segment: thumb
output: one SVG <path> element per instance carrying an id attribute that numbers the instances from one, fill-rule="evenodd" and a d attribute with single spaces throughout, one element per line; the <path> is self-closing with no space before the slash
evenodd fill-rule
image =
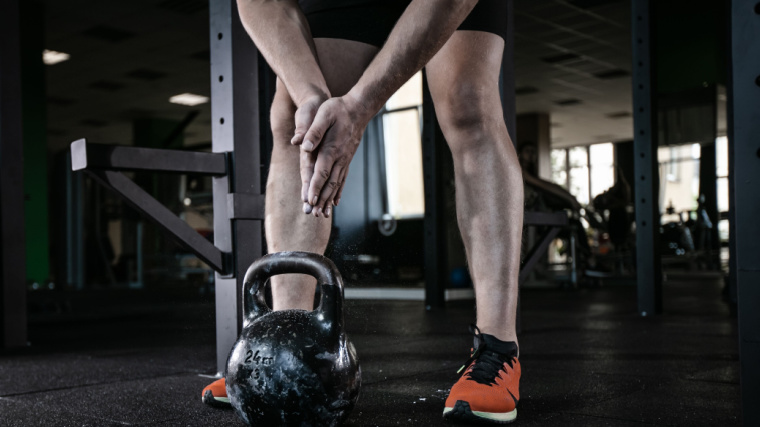
<path id="1" fill-rule="evenodd" d="M 304 135 L 302 144 L 301 145 L 302 150 L 309 152 L 315 151 L 322 141 L 325 134 L 332 125 L 333 123 L 329 113 L 322 108 L 320 108 L 313 121 Z"/>
<path id="2" fill-rule="evenodd" d="M 293 138 L 291 140 L 291 144 L 295 145 L 299 145 L 303 142 L 304 136 L 312 123 L 318 110 L 318 106 L 310 103 L 299 107 L 295 114 L 295 130 Z"/>

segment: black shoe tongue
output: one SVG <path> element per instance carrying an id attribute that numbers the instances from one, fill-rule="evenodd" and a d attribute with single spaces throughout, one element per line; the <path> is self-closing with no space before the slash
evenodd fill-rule
<path id="1" fill-rule="evenodd" d="M 509 341 L 502 341 L 498 339 L 492 335 L 488 334 L 480 334 L 481 339 L 486 343 L 486 349 L 500 354 L 509 358 L 518 356 L 518 348 L 515 342 Z M 476 336 L 474 345 L 477 349 L 478 341 L 478 337 Z"/>

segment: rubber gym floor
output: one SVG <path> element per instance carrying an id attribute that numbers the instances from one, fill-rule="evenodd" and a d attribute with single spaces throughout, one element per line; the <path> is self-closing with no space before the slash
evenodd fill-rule
<path id="1" fill-rule="evenodd" d="M 575 290 L 527 289 L 521 293 L 523 330 L 520 338 L 523 373 L 517 426 L 628 426 L 651 425 L 688 426 L 739 426 L 738 342 L 735 315 L 721 297 L 722 279 L 712 276 L 671 276 L 664 286 L 664 315 L 641 317 L 635 314 L 635 286 L 610 284 L 600 288 Z M 30 347 L 19 351 L 0 353 L 0 426 L 242 426 L 231 410 L 218 410 L 202 405 L 199 390 L 208 383 L 215 366 L 213 298 L 182 291 L 126 291 L 40 292 L 31 294 Z M 346 308 L 347 331 L 357 347 L 363 371 L 363 389 L 348 426 L 442 425 L 441 414 L 446 393 L 457 377 L 455 371 L 467 358 L 471 340 L 466 327 L 474 320 L 473 302 L 456 302 L 439 312 L 425 313 L 421 302 L 375 301 L 347 301 Z"/>

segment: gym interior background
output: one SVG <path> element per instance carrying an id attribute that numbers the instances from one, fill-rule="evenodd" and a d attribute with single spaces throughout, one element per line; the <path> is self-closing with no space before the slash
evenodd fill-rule
<path id="1" fill-rule="evenodd" d="M 524 366 L 520 424 L 542 425 L 760 425 L 750 403 L 760 400 L 760 294 L 756 260 L 760 259 L 757 191 L 760 130 L 760 2 L 741 0 L 519 0 L 512 3 L 514 57 L 505 58 L 502 80 L 505 112 L 525 176 L 526 210 L 539 219 L 525 226 L 523 256 L 535 255 L 521 273 L 521 359 Z M 2 346 L 0 352 L 0 425 L 238 425 L 231 412 L 204 408 L 197 395 L 218 369 L 219 276 L 191 250 L 168 237 L 161 228 L 85 170 L 72 171 L 73 141 L 153 149 L 213 152 L 223 97 L 212 87 L 224 81 L 214 70 L 225 57 L 217 52 L 214 15 L 227 0 L 142 0 L 129 2 L 2 0 L 0 12 L 0 220 L 2 224 Z M 416 74 L 372 121 L 353 163 L 327 252 L 346 280 L 348 330 L 356 342 L 365 375 L 363 394 L 349 422 L 353 425 L 438 424 L 443 400 L 468 347 L 467 324 L 474 321 L 473 292 L 454 216 L 453 168 L 432 112 L 422 73 Z M 130 170 L 122 173 L 211 243 L 220 231 L 214 174 Z M 273 78 L 250 45 L 256 85 L 232 83 L 256 102 L 260 131 L 255 169 L 263 193 L 271 142 L 265 126 Z M 562 214 L 564 223 L 541 222 L 542 214 Z M 260 232 L 260 220 L 225 214 L 245 221 Z"/>

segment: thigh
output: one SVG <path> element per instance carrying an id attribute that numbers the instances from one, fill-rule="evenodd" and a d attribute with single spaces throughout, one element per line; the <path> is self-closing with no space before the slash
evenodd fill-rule
<path id="1" fill-rule="evenodd" d="M 452 36 L 426 66 L 427 79 L 436 110 L 443 120 L 451 120 L 453 115 L 479 112 L 480 108 L 497 109 L 492 112 L 501 115 L 499 87 L 499 78 L 504 47 L 504 40 L 496 34 L 483 31 L 456 31 Z"/>
<path id="2" fill-rule="evenodd" d="M 356 83 L 379 50 L 377 47 L 365 43 L 349 40 L 330 38 L 314 38 L 319 64 L 329 89 L 333 97 L 345 95 Z"/>

